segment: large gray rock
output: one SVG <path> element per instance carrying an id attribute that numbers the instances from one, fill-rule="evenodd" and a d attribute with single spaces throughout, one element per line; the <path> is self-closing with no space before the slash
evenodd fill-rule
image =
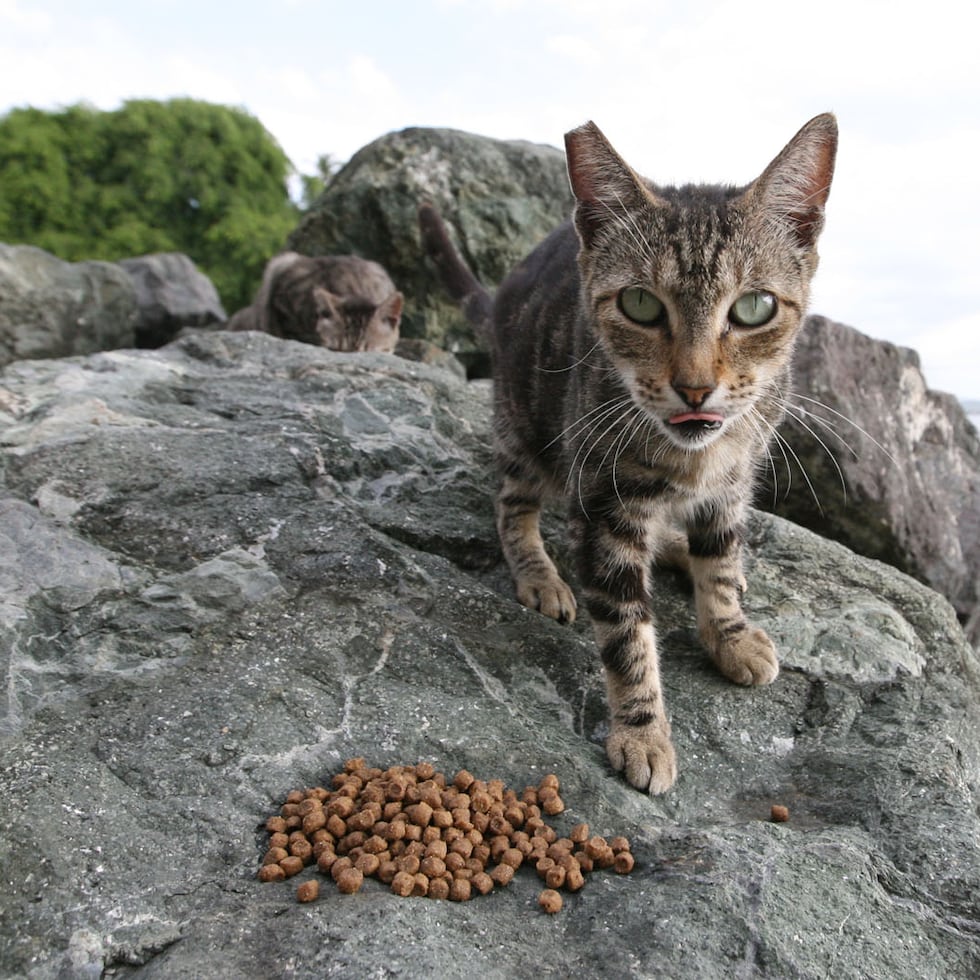
<path id="1" fill-rule="evenodd" d="M 128 276 L 116 264 L 92 261 L 73 263 L 63 261 L 37 247 L 0 244 L 0 367 L 21 358 L 59 357 L 133 345 L 138 315 L 136 293 Z"/>
<path id="2" fill-rule="evenodd" d="M 411 128 L 384 136 L 360 150 L 334 178 L 289 239 L 289 248 L 310 255 L 353 253 L 381 262 L 406 296 L 401 335 L 428 339 L 456 353 L 476 374 L 486 374 L 490 364 L 481 344 L 437 281 L 435 270 L 422 256 L 416 213 L 418 205 L 427 200 L 437 207 L 456 237 L 458 246 L 480 280 L 492 288 L 558 224 L 570 217 L 572 202 L 563 153 L 556 148 L 519 141 L 502 141 L 446 129 Z"/>
<path id="3" fill-rule="evenodd" d="M 0 975 L 24 977 L 460 977 L 465 976 L 973 978 L 980 972 L 980 819 L 978 815 L 980 684 L 977 660 L 946 601 L 909 577 L 769 515 L 752 516 L 748 608 L 779 642 L 784 670 L 772 688 L 744 690 L 721 680 L 697 647 L 688 590 L 667 575 L 657 593 L 666 687 L 681 768 L 675 790 L 654 800 L 632 790 L 608 769 L 601 743 L 606 719 L 601 680 L 587 622 L 564 628 L 517 605 L 494 539 L 486 389 L 438 369 L 383 355 L 344 355 L 260 335 L 200 331 L 166 348 L 13 365 L 0 375 L 0 652 L 5 736 L 0 744 Z M 520 788 L 549 770 L 560 774 L 571 810 L 554 822 L 632 836 L 638 866 L 629 877 L 596 872 L 554 919 L 537 912 L 535 875 L 521 873 L 509 889 L 463 904 L 397 898 L 372 880 L 355 897 L 340 896 L 328 879 L 316 904 L 297 905 L 292 884 L 262 885 L 254 879 L 265 836 L 258 828 L 290 789 L 319 783 L 352 754 L 382 765 L 427 759 L 447 773 L 462 767 Z M 772 802 L 790 806 L 788 824 L 767 821 Z M 556 521 L 548 531 L 563 557 Z"/>
<path id="4" fill-rule="evenodd" d="M 185 327 L 202 327 L 223 322 L 228 319 L 216 289 L 210 279 L 202 273 L 188 256 L 181 253 L 155 253 L 119 261 L 119 265 L 131 278 L 136 291 L 139 314 L 135 338 L 138 347 L 157 347 L 169 342 Z"/>
<path id="5" fill-rule="evenodd" d="M 955 397 L 928 389 L 916 352 L 868 337 L 853 328 L 813 315 L 802 330 L 794 362 L 795 386 L 791 413 L 781 432 L 792 452 L 773 449 L 775 480 L 770 472 L 770 490 L 760 495 L 760 504 L 860 552 L 897 566 L 948 597 L 968 626 L 974 644 L 980 642 L 980 452 L 978 434 Z"/>

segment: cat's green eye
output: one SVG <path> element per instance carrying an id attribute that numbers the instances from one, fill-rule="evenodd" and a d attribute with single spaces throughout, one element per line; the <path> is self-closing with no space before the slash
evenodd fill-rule
<path id="1" fill-rule="evenodd" d="M 729 319 L 738 326 L 755 327 L 768 323 L 775 315 L 777 307 L 776 298 L 770 293 L 762 291 L 751 291 L 738 298 L 729 311 Z"/>
<path id="2" fill-rule="evenodd" d="M 658 325 L 666 321 L 666 309 L 663 303 L 654 295 L 642 287 L 633 286 L 626 288 L 620 292 L 618 300 L 620 309 L 626 317 L 638 324 L 645 326 Z"/>

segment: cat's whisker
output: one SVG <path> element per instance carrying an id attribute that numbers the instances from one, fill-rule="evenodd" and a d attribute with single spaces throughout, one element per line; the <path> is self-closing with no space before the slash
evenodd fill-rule
<path id="1" fill-rule="evenodd" d="M 866 438 L 879 450 L 886 456 L 893 465 L 898 466 L 898 462 L 884 446 L 879 442 L 867 431 L 847 416 L 834 409 L 830 406 L 816 399 L 795 392 L 793 397 L 810 403 L 830 413 L 853 428 Z M 829 426 L 829 421 L 812 412 L 807 412 L 808 416 L 820 421 Z M 794 406 L 799 410 L 806 410 L 801 406 Z"/>
<path id="2" fill-rule="evenodd" d="M 593 452 L 620 423 L 634 412 L 640 411 L 630 397 L 621 402 L 619 407 L 626 409 L 618 414 L 608 426 L 592 441 L 579 466 L 577 487 L 579 503 L 583 513 L 587 513 L 582 494 L 582 481 L 589 460 Z M 572 463 L 570 474 L 574 469 L 577 460 L 588 439 L 599 426 L 595 425 L 583 441 Z M 606 451 L 596 471 L 601 471 L 615 443 L 615 441 Z"/>
<path id="3" fill-rule="evenodd" d="M 567 435 L 571 435 L 578 428 L 585 428 L 589 423 L 590 418 L 607 410 L 613 411 L 617 407 L 621 407 L 632 399 L 620 397 L 611 399 L 597 406 L 571 423 L 544 446 L 544 450 L 548 450 Z"/>
<path id="4" fill-rule="evenodd" d="M 786 409 L 789 414 L 820 446 L 824 450 L 831 461 L 837 473 L 845 502 L 847 497 L 847 485 L 842 469 L 831 449 L 826 443 L 804 419 L 806 413 L 799 410 L 787 403 Z"/>
<path id="5" fill-rule="evenodd" d="M 586 363 L 591 356 L 601 345 L 601 341 L 597 340 L 595 344 L 578 360 L 563 368 L 552 369 L 544 368 L 538 368 L 542 373 L 551 374 L 559 374 L 573 371 L 580 366 Z"/>
<path id="6" fill-rule="evenodd" d="M 773 454 L 770 448 L 772 438 L 764 432 L 760 423 L 769 424 L 753 406 L 744 416 L 747 422 L 753 429 L 762 447 L 768 462 L 773 481 L 773 506 L 778 498 L 778 475 Z M 787 487 L 785 492 L 787 496 L 792 485 L 792 473 L 785 450 L 777 440 L 777 445 L 782 451 L 787 471 Z"/>
<path id="7" fill-rule="evenodd" d="M 775 441 L 783 450 L 784 459 L 787 451 L 793 457 L 813 498 L 820 515 L 823 516 L 824 512 L 818 495 L 802 461 L 791 444 L 778 430 L 775 426 L 759 414 L 759 419 L 770 431 Z M 788 473 L 791 473 L 788 457 L 786 460 Z"/>
<path id="8" fill-rule="evenodd" d="M 595 447 L 615 425 L 621 416 L 622 410 L 633 404 L 631 397 L 627 396 L 607 402 L 602 406 L 604 410 L 579 430 L 580 434 L 588 425 L 588 430 L 582 434 L 577 450 L 569 466 L 565 487 L 567 492 L 574 476 L 577 465 L 579 474 L 578 483 L 578 489 L 580 504 L 582 503 L 581 496 L 582 473 Z M 591 436 L 612 416 L 616 416 L 612 424 L 593 441 Z M 579 467 L 579 459 L 584 450 L 585 454 Z M 575 423 L 570 429 L 579 424 Z M 588 414 L 595 415 L 595 411 Z"/>

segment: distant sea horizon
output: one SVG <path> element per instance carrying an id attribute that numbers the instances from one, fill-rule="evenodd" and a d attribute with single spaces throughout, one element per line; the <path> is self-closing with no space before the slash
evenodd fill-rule
<path id="1" fill-rule="evenodd" d="M 961 402 L 970 420 L 977 429 L 980 430 L 980 400 L 974 399 L 961 399 Z"/>

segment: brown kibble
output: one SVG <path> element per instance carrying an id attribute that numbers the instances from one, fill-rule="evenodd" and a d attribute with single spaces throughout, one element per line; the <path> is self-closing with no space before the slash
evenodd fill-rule
<path id="1" fill-rule="evenodd" d="M 346 868 L 336 879 L 338 890 L 344 894 L 352 894 L 357 892 L 361 887 L 363 883 L 364 877 L 363 873 L 355 867 Z"/>
<path id="2" fill-rule="evenodd" d="M 575 892 L 584 886 L 586 873 L 596 866 L 626 873 L 634 867 L 628 839 L 591 836 L 587 823 L 576 824 L 564 838 L 545 820 L 566 810 L 557 776 L 550 773 L 519 795 L 499 779 L 481 780 L 460 769 L 450 781 L 430 764 L 370 768 L 361 757 L 354 757 L 324 787 L 291 791 L 277 814 L 265 820 L 270 841 L 258 874 L 262 881 L 282 880 L 298 873 L 305 864 L 315 861 L 319 870 L 335 879 L 342 893 L 358 892 L 365 877 L 374 877 L 391 887 L 393 893 L 463 901 L 508 885 L 521 864 L 533 864 L 545 883 L 541 906 L 555 912 L 562 906 L 558 888 Z M 298 901 L 314 901 L 316 882 L 304 883 L 296 891 Z"/>
<path id="3" fill-rule="evenodd" d="M 547 914 L 554 914 L 561 910 L 563 903 L 561 895 L 556 891 L 550 888 L 542 891 L 539 896 L 539 905 Z"/>
<path id="4" fill-rule="evenodd" d="M 355 862 L 354 867 L 358 869 L 366 878 L 372 876 L 378 871 L 381 862 L 377 854 L 371 853 L 362 853 Z"/>
<path id="5" fill-rule="evenodd" d="M 259 880 L 263 882 L 283 881 L 287 877 L 284 869 L 277 863 L 273 864 L 265 864 L 259 869 L 258 876 Z"/>
<path id="6" fill-rule="evenodd" d="M 486 895 L 493 890 L 494 884 L 493 880 L 490 875 L 483 871 L 475 873 L 470 880 L 472 888 L 482 895 Z"/>
<path id="7" fill-rule="evenodd" d="M 472 894 L 472 887 L 470 881 L 465 878 L 454 877 L 449 888 L 449 899 L 452 901 L 470 901 Z"/>
<path id="8" fill-rule="evenodd" d="M 286 833 L 286 820 L 281 816 L 270 816 L 266 822 L 265 829 L 271 834 Z"/>
<path id="9" fill-rule="evenodd" d="M 430 879 L 428 893 L 428 897 L 434 899 L 445 900 L 449 898 L 451 885 L 449 880 L 442 878 Z"/>
<path id="10" fill-rule="evenodd" d="M 372 829 L 380 816 L 380 810 L 377 815 L 371 810 L 367 809 L 363 809 L 351 814 L 346 821 L 347 827 L 349 831 L 365 832 Z M 304 821 L 304 830 L 306 825 Z"/>
<path id="11" fill-rule="evenodd" d="M 396 873 L 391 882 L 391 889 L 393 893 L 402 897 L 407 897 L 411 895 L 415 887 L 415 879 L 414 874 L 403 870 L 401 870 Z"/>
<path id="12" fill-rule="evenodd" d="M 326 825 L 327 831 L 333 835 L 338 840 L 345 836 L 348 832 L 346 822 L 338 814 L 334 813 L 329 815 Z"/>
<path id="13" fill-rule="evenodd" d="M 322 802 L 314 797 L 305 797 L 300 804 L 299 802 L 297 811 L 300 816 L 305 816 L 317 810 L 321 810 L 323 805 Z"/>
<path id="14" fill-rule="evenodd" d="M 422 859 L 420 866 L 420 871 L 430 878 L 442 876 L 446 871 L 446 865 L 444 860 L 434 855 L 430 855 Z"/>
<path id="15" fill-rule="evenodd" d="M 543 880 L 549 871 L 556 867 L 556 863 L 552 857 L 544 856 L 536 862 L 535 867 L 537 873 Z"/>
<path id="16" fill-rule="evenodd" d="M 354 800 L 350 796 L 338 796 L 328 802 L 325 808 L 328 817 L 332 815 L 336 815 L 346 820 L 354 811 L 356 807 Z"/>
<path id="17" fill-rule="evenodd" d="M 280 860 L 279 865 L 282 869 L 286 877 L 291 877 L 303 870 L 304 864 L 303 860 L 298 856 L 290 855 Z"/>
<path id="18" fill-rule="evenodd" d="M 546 872 L 544 880 L 549 889 L 555 889 L 561 888 L 565 883 L 567 874 L 565 869 L 559 865 L 555 865 Z"/>
<path id="19" fill-rule="evenodd" d="M 432 807 L 424 802 L 414 804 L 405 811 L 408 815 L 408 819 L 414 824 L 419 827 L 429 827 L 429 822 L 432 818 Z"/>
<path id="20" fill-rule="evenodd" d="M 266 852 L 262 859 L 262 865 L 279 863 L 282 859 L 288 856 L 289 851 L 282 847 L 270 847 Z"/>
<path id="21" fill-rule="evenodd" d="M 346 870 L 354 866 L 351 858 L 347 857 L 338 857 L 331 866 L 330 871 L 331 875 L 335 880 Z"/>
<path id="22" fill-rule="evenodd" d="M 490 871 L 490 877 L 495 884 L 504 887 L 510 884 L 514 876 L 514 868 L 507 864 L 498 864 Z"/>
<path id="23" fill-rule="evenodd" d="M 564 811 L 565 805 L 560 796 L 556 795 L 544 801 L 542 808 L 545 813 L 550 816 L 558 815 Z"/>
<path id="24" fill-rule="evenodd" d="M 319 882 L 315 879 L 311 879 L 303 882 L 298 886 L 296 894 L 297 901 L 301 903 L 307 903 L 315 901 L 319 895 Z"/>
<path id="25" fill-rule="evenodd" d="M 615 872 L 621 874 L 626 874 L 632 871 L 634 867 L 634 859 L 632 854 L 628 851 L 621 851 L 615 854 L 613 865 Z"/>
<path id="26" fill-rule="evenodd" d="M 790 816 L 788 807 L 781 805 L 775 804 L 771 806 L 770 818 L 772 822 L 787 822 Z"/>

